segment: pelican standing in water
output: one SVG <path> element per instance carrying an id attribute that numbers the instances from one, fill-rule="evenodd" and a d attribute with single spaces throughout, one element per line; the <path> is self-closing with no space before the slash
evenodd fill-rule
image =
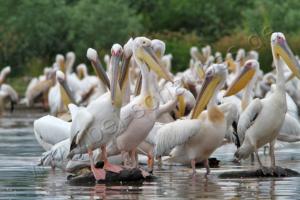
<path id="1" fill-rule="evenodd" d="M 86 108 L 82 107 L 77 107 L 77 111 L 72 113 L 72 120 L 70 140 L 70 152 L 68 156 L 70 159 L 76 154 L 89 153 L 91 165 L 91 169 L 96 179 L 96 180 L 105 179 L 105 169 L 115 172 L 119 172 L 122 168 L 109 163 L 106 157 L 106 145 L 118 131 L 119 127 L 121 104 L 122 106 L 121 97 L 121 93 L 118 81 L 119 73 L 119 63 L 122 57 L 123 51 L 122 47 L 118 44 L 114 44 L 111 50 L 112 55 L 110 63 L 112 71 L 112 76 L 109 84 L 110 86 L 110 91 L 104 94 L 89 104 Z M 95 167 L 93 159 L 93 150 L 101 147 L 102 153 L 101 157 L 104 162 L 104 169 L 99 169 Z M 92 49 L 88 49 L 87 56 L 91 61 L 94 66 L 99 66 L 99 59 L 96 51 Z M 99 72 L 98 76 L 103 78 L 104 82 L 107 82 L 108 78 L 103 68 L 97 72 Z"/>
<path id="2" fill-rule="evenodd" d="M 208 68 L 205 75 L 205 80 L 196 101 L 196 104 L 192 114 L 192 119 L 180 120 L 166 124 L 161 128 L 159 129 L 157 134 L 160 139 L 156 142 L 155 152 L 156 156 L 161 156 L 172 149 L 169 160 L 182 163 L 190 162 L 193 170 L 193 175 L 195 175 L 196 171 L 195 167 L 196 161 L 203 161 L 206 168 L 206 176 L 210 173 L 208 158 L 222 143 L 226 132 L 227 127 L 224 113 L 217 107 L 217 94 L 222 87 L 224 86 L 227 75 L 227 70 L 225 64 L 214 64 Z M 206 106 L 207 106 L 207 111 L 202 112 Z"/>
<path id="3" fill-rule="evenodd" d="M 274 146 L 276 137 L 277 137 L 283 123 L 287 109 L 285 90 L 285 78 L 283 72 L 283 60 L 295 75 L 300 79 L 300 67 L 289 47 L 287 44 L 285 37 L 282 33 L 273 33 L 271 37 L 271 45 L 274 63 L 275 64 L 277 73 L 276 78 L 276 88 L 273 94 L 261 100 L 259 99 L 254 99 L 247 107 L 240 117 L 238 124 L 238 135 L 245 133 L 245 138 L 243 143 L 240 148 L 236 151 L 235 156 L 239 159 L 246 159 L 252 152 L 256 153 L 258 161 L 263 173 L 267 173 L 267 168 L 262 165 L 257 152 L 258 149 L 268 143 L 270 146 L 271 168 L 271 172 L 281 173 L 277 169 L 275 163 Z"/>
<path id="4" fill-rule="evenodd" d="M 1 115 L 4 109 L 7 102 L 10 102 L 11 106 L 11 113 L 14 109 L 14 106 L 17 102 L 19 98 L 17 92 L 9 85 L 4 83 L 7 76 L 11 71 L 11 69 L 9 65 L 1 70 L 0 77 L 0 115 Z"/>
<path id="5" fill-rule="evenodd" d="M 161 66 L 151 46 L 151 40 L 144 37 L 138 37 L 133 40 L 132 46 L 134 58 L 140 68 L 142 77 L 141 93 L 125 106 L 122 109 L 121 115 L 122 123 L 126 124 L 122 133 L 117 137 L 115 142 L 110 147 L 110 149 L 119 149 L 113 153 L 121 152 L 127 166 L 129 167 L 127 153 L 130 153 L 131 167 L 137 167 L 136 154 L 136 147 L 145 139 L 152 128 L 157 118 L 165 111 L 171 109 L 174 101 L 176 102 L 176 97 L 175 99 L 160 106 L 159 101 L 156 97 L 152 82 L 157 81 L 155 75 L 149 70 L 152 69 L 159 75 L 170 81 L 171 79 L 165 68 Z M 146 65 L 147 62 L 150 68 Z M 145 62 L 143 59 L 145 57 Z"/>

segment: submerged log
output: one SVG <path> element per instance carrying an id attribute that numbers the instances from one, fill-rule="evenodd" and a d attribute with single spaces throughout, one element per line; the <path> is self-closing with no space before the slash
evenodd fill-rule
<path id="1" fill-rule="evenodd" d="M 270 177 L 300 177 L 300 175 L 298 172 L 291 169 L 286 168 L 278 167 L 274 170 L 265 167 L 264 170 L 260 169 L 248 171 L 239 171 L 225 172 L 220 174 L 219 177 L 220 178 L 251 178 Z"/>

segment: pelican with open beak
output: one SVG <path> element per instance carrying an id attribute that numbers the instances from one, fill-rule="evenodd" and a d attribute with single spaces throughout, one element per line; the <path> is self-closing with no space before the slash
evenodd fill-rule
<path id="1" fill-rule="evenodd" d="M 191 115 L 192 119 L 180 120 L 163 125 L 158 131 L 156 138 L 155 156 L 161 156 L 172 150 L 170 154 L 170 160 L 174 162 L 185 163 L 190 162 L 193 169 L 193 174 L 196 174 L 195 165 L 196 161 L 203 161 L 207 170 L 206 175 L 210 172 L 208 161 L 209 156 L 220 146 L 225 136 L 226 130 L 226 123 L 224 113 L 217 107 L 217 94 L 224 85 L 227 75 L 227 70 L 225 64 L 212 64 L 207 70 L 205 74 L 205 79 L 200 92 L 197 98 L 195 107 Z M 203 110 L 207 107 L 206 111 Z"/>
<path id="2" fill-rule="evenodd" d="M 268 143 L 270 144 L 271 172 L 275 171 L 280 174 L 275 165 L 274 144 L 285 118 L 285 115 L 287 111 L 285 84 L 285 79 L 283 71 L 283 60 L 294 74 L 299 78 L 300 76 L 300 67 L 286 41 L 285 36 L 281 33 L 273 33 L 271 37 L 271 46 L 273 58 L 277 73 L 276 76 L 276 88 L 273 94 L 263 99 L 254 99 L 247 107 L 240 117 L 238 124 L 238 135 L 245 135 L 244 141 L 240 148 L 236 151 L 235 156 L 239 159 L 245 159 L 253 152 L 255 152 L 257 156 L 258 162 L 263 172 L 266 173 L 266 169 L 262 164 L 257 153 L 258 149 Z"/>

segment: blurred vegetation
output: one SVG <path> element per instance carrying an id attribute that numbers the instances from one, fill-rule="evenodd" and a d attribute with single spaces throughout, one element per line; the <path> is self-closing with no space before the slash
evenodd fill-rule
<path id="1" fill-rule="evenodd" d="M 132 36 L 143 35 L 164 40 L 167 45 L 167 53 L 173 53 L 173 71 L 183 70 L 188 66 L 189 56 L 189 48 L 194 45 L 200 47 L 210 43 L 214 51 L 218 50 L 224 54 L 228 51 L 235 53 L 241 46 L 247 50 L 256 49 L 260 54 L 260 62 L 264 70 L 269 70 L 272 59 L 269 42 L 271 32 L 278 31 L 285 33 L 293 51 L 300 54 L 300 38 L 299 34 L 300 26 L 300 1 L 296 0 L 279 1 L 275 0 L 262 1 L 258 0 L 239 0 L 225 1 L 213 0 L 209 1 L 205 0 L 117 0 L 111 1 L 101 0 L 0 0 L 0 59 L 1 67 L 8 65 L 12 66 L 12 77 L 29 76 L 35 76 L 41 73 L 43 68 L 52 64 L 57 53 L 64 54 L 71 50 L 77 54 L 76 63 L 87 62 L 85 55 L 87 47 L 93 47 L 101 52 L 101 56 L 108 52 L 112 44 L 116 42 L 123 44 Z"/>

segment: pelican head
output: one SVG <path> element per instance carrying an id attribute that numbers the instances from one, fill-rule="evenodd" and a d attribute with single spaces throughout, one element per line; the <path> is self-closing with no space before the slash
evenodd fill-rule
<path id="1" fill-rule="evenodd" d="M 59 83 L 64 83 L 65 81 L 65 76 L 63 72 L 59 70 L 57 71 L 56 72 L 56 77 Z"/>
<path id="2" fill-rule="evenodd" d="M 285 38 L 284 34 L 279 32 L 274 32 L 276 33 L 272 33 L 271 38 L 271 46 L 274 59 L 274 61 L 279 59 L 281 57 L 293 73 L 293 74 L 299 78 L 300 78 L 300 68 L 299 64 L 296 59 L 294 55 L 288 45 Z"/>
<path id="3" fill-rule="evenodd" d="M 76 69 L 78 78 L 81 79 L 83 79 L 87 74 L 87 69 L 86 65 L 82 63 L 83 64 L 79 64 Z"/>
<path id="4" fill-rule="evenodd" d="M 108 78 L 106 72 L 101 64 L 96 50 L 91 48 L 90 47 L 87 51 L 87 57 L 91 62 L 94 69 L 97 75 L 104 84 L 109 88 L 110 88 L 110 83 Z"/>
<path id="5" fill-rule="evenodd" d="M 158 58 L 160 58 L 165 54 L 165 50 L 166 46 L 164 42 L 162 41 L 157 39 L 153 39 L 151 42 L 151 46 L 155 53 Z"/>
<path id="6" fill-rule="evenodd" d="M 64 72 L 65 70 L 65 59 L 63 55 L 61 54 L 57 54 L 56 57 L 55 61 L 58 65 L 59 69 L 60 70 Z"/>
<path id="7" fill-rule="evenodd" d="M 232 55 L 229 51 L 226 55 L 225 61 L 227 65 L 228 69 L 230 72 L 234 72 L 236 69 L 236 64 L 233 59 Z"/>
<path id="8" fill-rule="evenodd" d="M 134 39 L 133 44 L 133 53 L 137 61 L 140 62 L 142 61 L 146 63 L 149 67 L 151 69 L 159 76 L 167 80 L 172 82 L 172 79 L 170 75 L 167 71 L 161 64 L 159 60 L 155 54 L 153 49 L 151 47 L 151 40 L 147 39 L 149 38 L 142 37 L 138 37 Z"/>
<path id="9" fill-rule="evenodd" d="M 120 80 L 120 85 L 121 89 L 126 84 L 124 84 L 127 78 L 128 78 L 129 66 L 130 60 L 132 56 L 133 52 L 132 50 L 133 48 L 133 40 L 131 37 L 124 46 L 123 51 L 123 58 L 121 70 Z"/>
<path id="10" fill-rule="evenodd" d="M 259 59 L 259 55 L 257 51 L 253 50 L 252 50 L 248 52 L 247 58 L 249 59 L 253 59 L 258 60 Z"/>
<path id="11" fill-rule="evenodd" d="M 74 60 L 75 60 L 75 53 L 71 51 L 70 53 L 69 51 L 66 55 L 66 59 L 69 60 L 67 59 Z"/>
<path id="12" fill-rule="evenodd" d="M 2 84 L 5 80 L 6 76 L 11 72 L 11 68 L 12 67 L 8 66 L 6 67 L 1 70 L 0 77 L 0 84 Z"/>
<path id="13" fill-rule="evenodd" d="M 240 63 L 239 64 L 239 66 L 245 65 L 244 64 L 246 53 L 244 49 L 240 48 L 241 49 L 238 49 L 236 57 L 236 62 Z"/>
<path id="14" fill-rule="evenodd" d="M 222 63 L 223 62 L 222 55 L 220 52 L 216 52 L 215 55 L 216 64 L 217 63 Z"/>
<path id="15" fill-rule="evenodd" d="M 197 47 L 195 46 L 194 46 L 190 48 L 190 53 L 191 57 L 195 60 L 198 60 L 199 51 Z"/>
<path id="16" fill-rule="evenodd" d="M 199 115 L 205 108 L 209 102 L 212 97 L 216 94 L 216 91 L 221 89 L 225 83 L 225 82 L 227 75 L 227 69 L 225 65 L 223 64 L 212 64 L 206 71 L 205 75 L 205 79 L 200 91 L 198 95 L 196 100 L 196 104 L 192 114 L 192 118 L 197 118 Z"/>
<path id="17" fill-rule="evenodd" d="M 110 67 L 112 71 L 112 77 L 110 81 L 111 88 L 110 89 L 111 94 L 112 104 L 120 107 L 122 104 L 122 100 L 119 82 L 120 66 L 121 65 L 119 65 L 123 55 L 123 49 L 121 45 L 119 44 L 114 44 L 111 49 L 111 54 Z"/>
<path id="18" fill-rule="evenodd" d="M 257 60 L 253 59 L 246 61 L 240 72 L 237 77 L 236 77 L 232 83 L 228 88 L 224 96 L 230 96 L 235 94 L 242 90 L 253 78 L 259 68 L 259 64 Z"/>
<path id="19" fill-rule="evenodd" d="M 133 40 L 131 37 L 124 46 L 123 50 L 124 48 L 124 56 L 125 58 L 129 58 L 131 57 L 133 52 L 132 53 Z"/>

